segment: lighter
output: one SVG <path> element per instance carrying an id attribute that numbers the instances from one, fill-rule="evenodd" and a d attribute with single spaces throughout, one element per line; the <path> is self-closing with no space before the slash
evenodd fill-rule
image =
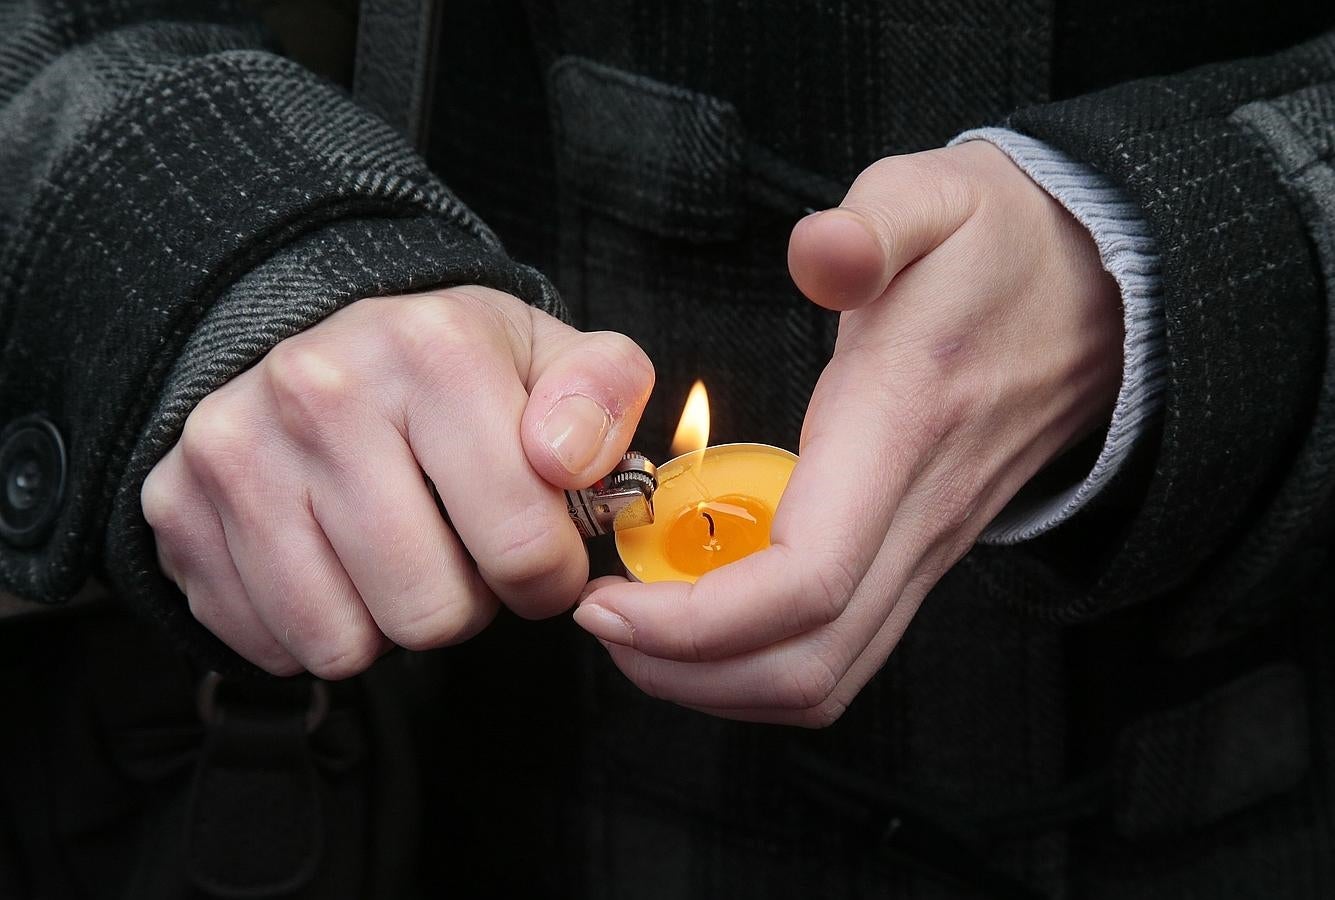
<path id="1" fill-rule="evenodd" d="M 643 454 L 632 450 L 626 453 L 613 471 L 591 487 L 580 490 L 565 490 L 565 496 L 569 514 L 579 533 L 586 539 L 616 531 L 652 524 L 654 520 L 653 496 L 658 486 L 656 468 Z"/>
<path id="2" fill-rule="evenodd" d="M 593 485 L 585 489 L 564 491 L 568 513 L 578 532 L 586 540 L 611 532 L 654 524 L 653 496 L 658 487 L 656 466 L 641 453 L 631 450 L 626 453 L 613 471 Z M 449 514 L 433 482 L 423 474 L 425 483 L 442 516 L 449 522 Z"/>

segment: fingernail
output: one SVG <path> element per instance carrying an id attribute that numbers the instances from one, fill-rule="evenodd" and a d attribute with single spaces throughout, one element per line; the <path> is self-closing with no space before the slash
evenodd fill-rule
<path id="1" fill-rule="evenodd" d="M 634 629 L 625 618 L 597 604 L 585 603 L 576 608 L 573 615 L 575 622 L 586 631 L 601 640 L 630 647 L 634 646 Z"/>
<path id="2" fill-rule="evenodd" d="M 586 396 L 573 394 L 560 399 L 548 413 L 541 426 L 541 436 L 554 456 L 569 473 L 578 474 L 584 471 L 597 455 L 610 424 L 610 416 L 601 406 Z"/>

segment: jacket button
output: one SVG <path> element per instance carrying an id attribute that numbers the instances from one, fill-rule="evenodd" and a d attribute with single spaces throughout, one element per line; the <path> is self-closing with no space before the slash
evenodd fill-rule
<path id="1" fill-rule="evenodd" d="M 10 423 L 0 435 L 0 539 L 14 546 L 29 547 L 38 544 L 46 538 L 55 522 L 63 500 L 67 463 L 64 443 L 57 428 L 43 416 L 28 416 Z"/>

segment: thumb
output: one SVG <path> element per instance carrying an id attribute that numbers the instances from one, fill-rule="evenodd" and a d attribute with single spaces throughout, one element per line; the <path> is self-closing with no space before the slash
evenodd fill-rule
<path id="1" fill-rule="evenodd" d="M 855 181 L 839 208 L 817 212 L 797 222 L 790 239 L 788 257 L 790 273 L 797 286 L 812 302 L 833 310 L 848 310 L 862 307 L 884 295 L 894 277 L 904 268 L 939 245 L 967 220 L 977 205 L 971 180 L 961 174 L 965 170 L 956 161 L 964 146 L 882 159 L 865 170 Z"/>
<path id="2" fill-rule="evenodd" d="M 610 472 L 628 448 L 654 383 L 654 370 L 644 351 L 630 338 L 615 332 L 582 333 L 548 317 L 534 316 L 533 357 L 528 384 L 530 395 L 521 423 L 522 443 L 530 464 L 548 483 L 561 488 L 585 488 Z"/>

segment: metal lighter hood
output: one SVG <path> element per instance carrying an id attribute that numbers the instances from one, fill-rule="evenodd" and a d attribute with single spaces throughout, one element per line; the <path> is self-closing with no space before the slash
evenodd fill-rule
<path id="1" fill-rule="evenodd" d="M 653 496 L 658 484 L 656 466 L 646 457 L 635 450 L 625 454 L 613 472 L 589 488 L 565 491 L 568 512 L 578 531 L 586 539 L 616 531 L 652 524 L 654 520 Z"/>

